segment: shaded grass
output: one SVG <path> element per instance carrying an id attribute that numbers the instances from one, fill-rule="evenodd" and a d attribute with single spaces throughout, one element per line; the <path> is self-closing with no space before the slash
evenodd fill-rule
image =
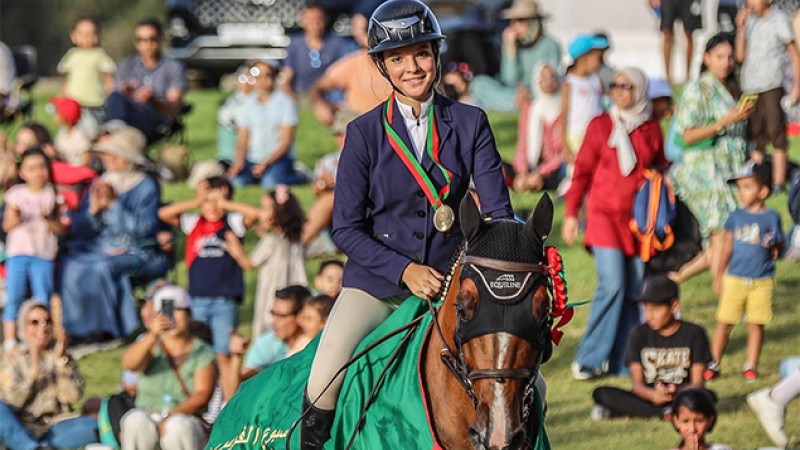
<path id="1" fill-rule="evenodd" d="M 630 387 L 629 379 L 615 378 L 586 382 L 572 381 L 569 369 L 589 313 L 589 305 L 579 308 L 573 321 L 567 327 L 561 344 L 543 370 L 549 382 L 548 431 L 554 449 L 637 449 L 670 448 L 680 441 L 671 424 L 658 421 L 621 420 L 599 423 L 591 421 L 589 414 L 592 404 L 591 391 L 600 384 Z M 780 261 L 778 265 L 778 285 L 775 293 L 773 322 L 766 327 L 764 349 L 760 365 L 761 377 L 755 384 L 745 384 L 738 373 L 745 360 L 746 328 L 742 325 L 735 327 L 724 363 L 722 378 L 709 384 L 720 396 L 720 418 L 711 439 L 731 445 L 737 449 L 750 449 L 768 445 L 769 441 L 746 406 L 744 399 L 749 392 L 778 381 L 777 368 L 782 357 L 800 353 L 800 335 L 798 327 L 798 293 L 800 289 L 800 272 L 796 263 Z M 187 119 L 189 146 L 193 161 L 211 158 L 215 155 L 215 111 L 224 97 L 221 93 L 209 91 L 192 91 L 186 98 L 195 107 Z M 582 247 L 564 247 L 559 232 L 564 212 L 564 204 L 557 200 L 554 227 L 549 243 L 559 246 L 565 261 L 572 301 L 590 299 L 596 284 L 594 261 Z M 90 355 L 81 361 L 81 370 L 86 380 L 86 395 L 104 395 L 117 391 L 121 372 L 119 365 L 122 349 Z M 712 294 L 710 277 L 706 272 L 682 286 L 682 318 L 701 324 L 709 331 L 713 330 L 716 300 Z M 323 126 L 316 122 L 308 109 L 303 109 L 297 136 L 297 146 L 300 160 L 310 167 L 321 156 L 336 149 L 334 141 Z M 505 160 L 512 160 L 517 118 L 512 114 L 489 114 L 498 145 Z M 255 291 L 255 272 L 247 275 L 247 300 L 241 311 L 242 330 L 249 332 L 252 315 L 252 298 Z M 190 197 L 193 192 L 182 184 L 171 184 L 164 188 L 164 200 L 173 201 Z M 796 420 L 800 407 L 792 405 L 788 412 L 787 432 L 797 443 L 800 438 L 800 421 Z M 790 226 L 785 193 L 769 199 L 769 204 L 782 213 L 785 229 Z M 512 194 L 512 201 L 516 209 L 534 207 L 540 195 Z M 256 186 L 237 190 L 236 199 L 256 204 L 262 192 Z M 293 189 L 307 208 L 314 201 L 311 189 L 306 186 Z M 169 277 L 176 281 L 186 283 L 186 269 L 181 264 Z M 35 111 L 36 118 L 47 120 L 43 107 L 45 97 L 41 93 Z M 319 263 L 317 259 L 306 263 L 312 280 Z M 790 153 L 797 159 L 800 155 L 799 143 L 793 140 Z M 245 243 L 250 249 L 258 238 L 249 234 Z"/>

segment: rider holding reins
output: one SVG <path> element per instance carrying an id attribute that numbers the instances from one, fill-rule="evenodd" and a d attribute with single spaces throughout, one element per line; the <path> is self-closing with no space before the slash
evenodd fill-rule
<path id="1" fill-rule="evenodd" d="M 502 163 L 486 115 L 482 110 L 446 98 L 434 90 L 441 77 L 440 50 L 444 39 L 437 20 L 428 7 L 416 0 L 389 0 L 377 8 L 370 19 L 368 34 L 369 53 L 380 72 L 392 85 L 394 92 L 384 103 L 349 123 L 336 181 L 332 239 L 347 256 L 342 289 L 324 329 L 312 367 L 303 406 L 306 413 L 301 425 L 301 449 L 321 449 L 330 436 L 338 394 L 344 378 L 344 373 L 326 390 L 326 385 L 351 356 L 362 339 L 373 330 L 411 294 L 424 298 L 433 298 L 440 289 L 448 262 L 463 240 L 457 209 L 473 180 L 480 198 L 483 216 L 488 219 L 513 218 L 512 210 L 501 167 Z"/>

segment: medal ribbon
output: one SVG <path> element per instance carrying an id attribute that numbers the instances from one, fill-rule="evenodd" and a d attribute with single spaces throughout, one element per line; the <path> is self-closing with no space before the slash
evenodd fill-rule
<path id="1" fill-rule="evenodd" d="M 393 93 L 386 103 L 385 112 L 383 123 L 390 145 L 412 175 L 428 199 L 435 211 L 442 205 L 442 201 L 450 195 L 450 185 L 452 176 L 451 172 L 442 165 L 439 159 L 439 138 L 432 103 L 428 111 L 428 127 L 426 145 L 426 151 L 431 159 L 441 171 L 446 181 L 445 185 L 438 192 L 427 173 L 421 166 L 416 157 L 391 126 L 393 115 L 393 105 L 395 97 Z"/>

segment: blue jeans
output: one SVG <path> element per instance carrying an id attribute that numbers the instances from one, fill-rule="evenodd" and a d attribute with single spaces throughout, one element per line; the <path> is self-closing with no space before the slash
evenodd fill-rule
<path id="1" fill-rule="evenodd" d="M 598 277 L 598 285 L 592 302 L 588 323 L 577 352 L 576 361 L 580 366 L 614 374 L 624 373 L 624 355 L 628 336 L 632 328 L 642 322 L 639 306 L 634 301 L 640 293 L 644 269 L 644 265 L 638 257 L 626 257 L 619 249 L 593 247 L 593 251 Z"/>
<path id="2" fill-rule="evenodd" d="M 306 183 L 308 180 L 302 173 L 298 172 L 294 169 L 294 163 L 293 159 L 286 155 L 267 168 L 259 179 L 252 174 L 253 163 L 249 161 L 245 161 L 244 169 L 231 181 L 234 186 L 241 186 L 253 184 L 259 184 L 265 189 L 273 189 L 276 185 L 281 184 L 293 185 Z"/>
<path id="3" fill-rule="evenodd" d="M 170 119 L 153 108 L 149 106 L 140 104 L 128 97 L 118 92 L 114 92 L 108 96 L 104 105 L 104 119 L 106 123 L 113 120 L 120 120 L 133 127 L 141 131 L 147 138 L 148 142 L 153 142 L 159 138 L 158 128 L 161 126 L 166 126 L 170 123 Z"/>
<path id="4" fill-rule="evenodd" d="M 13 409 L 4 402 L 0 402 L 0 445 L 16 450 L 31 450 L 40 445 L 48 444 L 57 448 L 79 448 L 91 443 L 99 442 L 97 420 L 89 417 L 80 417 L 64 420 L 52 426 L 40 441 L 35 440 L 31 434 L 19 420 Z"/>
<path id="5" fill-rule="evenodd" d="M 192 319 L 204 323 L 210 327 L 212 334 L 212 342 L 215 353 L 229 355 L 229 341 L 231 334 L 230 330 L 235 328 L 238 323 L 238 305 L 235 299 L 227 297 L 218 296 L 214 297 L 193 297 L 191 305 Z"/>
<path id="6" fill-rule="evenodd" d="M 28 281 L 30 281 L 31 290 L 34 298 L 43 303 L 49 305 L 50 297 L 53 291 L 54 279 L 54 265 L 53 261 L 31 256 L 11 256 L 6 261 L 7 278 L 6 282 L 7 296 L 7 304 L 3 311 L 3 321 L 16 321 L 19 307 L 26 297 Z"/>

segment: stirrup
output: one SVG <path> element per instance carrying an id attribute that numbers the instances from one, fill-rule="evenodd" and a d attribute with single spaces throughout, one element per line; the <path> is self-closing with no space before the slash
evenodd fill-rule
<path id="1" fill-rule="evenodd" d="M 300 446 L 300 450 L 320 450 L 324 448 L 324 444 L 329 440 L 335 414 L 335 410 L 322 410 L 312 405 L 307 393 L 304 393 L 303 397 L 302 410 L 304 414 L 301 423 Z"/>

